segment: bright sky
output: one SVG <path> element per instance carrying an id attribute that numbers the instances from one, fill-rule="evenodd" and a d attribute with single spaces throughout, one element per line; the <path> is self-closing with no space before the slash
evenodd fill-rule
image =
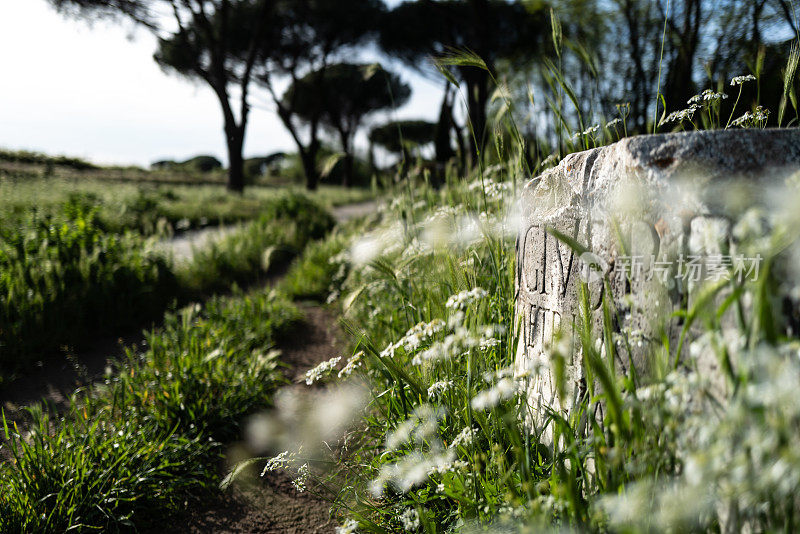
<path id="1" fill-rule="evenodd" d="M 154 61 L 155 39 L 147 32 L 112 22 L 99 22 L 90 26 L 84 21 L 68 19 L 54 11 L 45 0 L 0 0 L 0 148 L 25 149 L 82 157 L 101 163 L 146 165 L 158 159 L 183 159 L 202 153 L 214 154 L 224 161 L 226 157 L 220 107 L 210 89 L 203 85 L 165 74 Z M 293 142 L 271 110 L 264 108 L 269 100 L 260 94 L 248 126 L 244 155 L 259 155 L 281 150 L 294 150 Z M 414 91 L 410 102 L 396 113 L 398 117 L 436 119 L 443 84 L 431 82 L 406 69 L 401 72 Z"/>

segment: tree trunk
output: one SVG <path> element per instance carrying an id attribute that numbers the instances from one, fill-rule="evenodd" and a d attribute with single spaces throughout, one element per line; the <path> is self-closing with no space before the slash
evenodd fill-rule
<path id="1" fill-rule="evenodd" d="M 241 193 L 244 189 L 244 168 L 243 153 L 244 129 L 242 124 L 242 127 L 225 128 L 230 131 L 227 135 L 227 146 L 229 163 L 227 189 L 230 191 Z"/>
<path id="2" fill-rule="evenodd" d="M 685 103 L 696 91 L 693 79 L 693 67 L 699 40 L 699 33 L 702 20 L 701 0 L 685 0 L 684 5 L 683 22 L 681 30 L 677 31 L 679 42 L 675 56 L 669 67 L 664 93 L 668 103 L 668 110 L 672 111 L 685 107 Z"/>
<path id="3" fill-rule="evenodd" d="M 488 98 L 488 72 L 472 67 L 468 67 L 463 70 L 463 76 L 466 82 L 467 88 L 467 100 L 469 121 L 472 129 L 469 136 L 470 146 L 472 150 L 472 156 L 477 158 L 473 161 L 477 162 L 478 153 L 482 153 L 485 139 L 486 119 L 486 106 Z"/>
<path id="4" fill-rule="evenodd" d="M 229 165 L 227 187 L 229 191 L 241 193 L 244 189 L 244 177 L 243 148 L 247 117 L 246 110 L 238 124 L 232 111 L 226 84 L 226 80 L 217 81 L 209 80 L 209 83 L 217 96 L 222 109 Z"/>
<path id="5" fill-rule="evenodd" d="M 306 150 L 300 150 L 300 155 L 306 179 L 306 190 L 313 191 L 317 189 L 319 181 L 319 173 L 316 166 L 316 151 L 310 147 Z"/>
<path id="6" fill-rule="evenodd" d="M 453 157 L 453 153 L 450 136 L 452 120 L 452 106 L 450 102 L 450 86 L 448 81 L 446 84 L 444 97 L 440 109 L 439 119 L 435 131 L 435 147 L 436 161 L 441 164 L 445 164 Z"/>
<path id="7" fill-rule="evenodd" d="M 354 163 L 354 159 L 352 155 L 348 152 L 344 155 L 343 166 L 343 178 L 342 185 L 345 187 L 350 187 L 353 183 Z"/>
<path id="8" fill-rule="evenodd" d="M 340 140 L 344 154 L 343 163 L 343 174 L 342 185 L 345 187 L 350 187 L 353 182 L 353 156 L 351 152 L 350 132 L 340 129 L 339 128 Z"/>
<path id="9" fill-rule="evenodd" d="M 310 140 L 307 146 L 303 143 L 298 131 L 293 124 L 291 118 L 293 114 L 291 110 L 283 106 L 276 98 L 275 101 L 278 106 L 278 115 L 284 125 L 289 132 L 296 144 L 306 180 L 306 190 L 313 191 L 317 189 L 320 179 L 316 158 L 320 147 L 317 137 L 317 120 L 312 120 L 309 126 L 309 132 Z"/>

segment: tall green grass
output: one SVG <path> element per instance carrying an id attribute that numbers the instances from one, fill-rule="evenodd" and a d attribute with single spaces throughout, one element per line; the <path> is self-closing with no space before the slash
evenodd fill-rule
<path id="1" fill-rule="evenodd" d="M 222 443 L 239 435 L 238 425 L 245 416 L 269 405 L 273 388 L 281 381 L 274 344 L 292 331 L 300 317 L 298 310 L 280 295 L 264 290 L 252 294 L 213 299 L 204 306 L 194 305 L 167 317 L 164 328 L 147 333 L 145 349 L 131 348 L 127 357 L 108 373 L 104 382 L 75 392 L 66 411 L 58 415 L 47 414 L 36 408 L 27 432 L 5 422 L 3 447 L 8 450 L 13 460 L 0 464 L 0 532 L 58 532 L 125 531 L 151 523 L 162 526 L 168 514 L 216 486 L 216 467 L 221 457 Z"/>
<path id="2" fill-rule="evenodd" d="M 6 177 L 0 176 L 0 234 L 16 231 L 20 224 L 24 226 L 33 212 L 42 217 L 49 217 L 64 223 L 64 205 L 75 204 L 96 210 L 96 221 L 106 232 L 121 233 L 130 230 L 146 235 L 169 235 L 190 229 L 249 221 L 259 218 L 263 210 L 268 210 L 274 199 L 289 191 L 298 194 L 304 192 L 298 187 L 250 187 L 242 194 L 234 194 L 226 191 L 223 185 L 206 185 L 200 184 L 182 185 L 135 183 L 111 183 L 81 175 L 73 179 Z M 325 208 L 371 199 L 374 195 L 369 190 L 322 186 L 311 197 Z"/>
<path id="3" fill-rule="evenodd" d="M 624 532 L 743 531 L 793 531 L 800 511 L 796 497 L 800 484 L 800 459 L 792 445 L 800 436 L 800 405 L 791 393 L 800 385 L 797 329 L 798 247 L 795 203 L 798 196 L 796 176 L 770 193 L 773 203 L 740 211 L 731 204 L 731 236 L 705 236 L 712 241 L 730 239 L 748 256 L 762 255 L 764 262 L 758 280 L 730 280 L 693 288 L 689 297 L 660 325 L 684 331 L 679 341 L 666 336 L 643 346 L 646 369 L 624 369 L 619 364 L 641 340 L 641 333 L 619 328 L 622 304 L 603 286 L 599 308 L 589 303 L 589 288 L 582 285 L 575 320 L 547 346 L 546 367 L 529 367 L 517 358 L 519 324 L 515 309 L 515 244 L 519 230 L 515 202 L 520 187 L 550 163 L 541 153 L 532 169 L 513 117 L 513 104 L 499 99 L 507 107 L 496 127 L 495 154 L 483 155 L 494 165 L 478 168 L 467 177 L 449 176 L 445 188 L 436 190 L 423 183 L 403 184 L 378 223 L 353 228 L 344 248 L 338 236 L 296 265 L 293 276 L 310 279 L 319 294 L 330 290 L 365 365 L 354 372 L 369 384 L 373 394 L 359 425 L 356 445 L 348 438 L 347 459 L 333 475 L 342 489 L 334 503 L 344 522 L 342 532 L 414 532 L 575 530 Z M 557 153 L 599 146 L 620 136 L 616 124 L 586 128 L 582 118 L 581 129 L 558 147 Z M 719 96 L 701 98 L 693 126 L 715 128 L 735 123 L 720 115 Z M 529 390 L 543 374 L 551 378 L 560 398 L 554 405 L 533 405 Z M 310 374 L 335 383 L 342 362 L 333 359 Z M 570 98 L 566 81 L 554 66 L 553 84 Z M 582 384 L 572 384 L 565 369 L 573 360 Z M 698 365 L 702 360 L 719 364 L 712 377 Z M 556 116 L 567 136 L 573 114 Z M 470 56 L 447 60 L 460 65 L 480 65 Z M 554 234 L 580 253 L 586 245 Z M 735 126 L 765 126 L 756 116 Z M 343 282 L 333 280 L 342 269 L 348 274 Z"/>
<path id="4" fill-rule="evenodd" d="M 176 278 L 165 258 L 145 249 L 144 242 L 135 236 L 106 234 L 98 224 L 95 210 L 69 204 L 65 208 L 67 222 L 57 223 L 46 217 L 31 216 L 26 227 L 15 233 L 8 233 L 0 239 L 0 366 L 7 368 L 25 363 L 63 345 L 72 345 L 83 342 L 90 336 L 136 327 L 159 314 L 179 292 Z"/>
<path id="5" fill-rule="evenodd" d="M 320 238 L 333 227 L 333 219 L 324 208 L 301 193 L 274 194 L 261 204 L 259 219 L 244 224 L 207 248 L 196 251 L 190 261 L 174 264 L 149 241 L 132 233 L 120 235 L 107 232 L 98 220 L 98 209 L 78 200 L 63 204 L 57 217 L 30 215 L 26 223 L 0 233 L 0 367 L 7 369 L 23 367 L 46 354 L 67 346 L 79 348 L 92 338 L 144 326 L 149 321 L 156 320 L 171 303 L 204 298 L 212 293 L 229 290 L 231 286 L 256 282 L 300 252 L 310 240 Z"/>
<path id="6" fill-rule="evenodd" d="M 796 336 L 777 336 L 785 320 L 780 308 L 797 281 L 797 270 L 779 271 L 792 279 L 780 281 L 767 271 L 757 282 L 732 282 L 705 288 L 669 319 L 693 331 L 683 349 L 666 339 L 648 349 L 649 368 L 623 373 L 615 362 L 625 358 L 624 345 L 637 343 L 636 332 L 619 331 L 615 319 L 618 303 L 608 295 L 597 312 L 589 305 L 588 288 L 582 288 L 574 337 L 557 337 L 548 348 L 549 369 L 562 396 L 560 406 L 533 406 L 527 392 L 542 369 L 521 367 L 517 355 L 514 272 L 516 227 L 509 220 L 515 168 L 500 166 L 439 191 L 417 186 L 414 197 L 399 196 L 378 227 L 355 229 L 343 260 L 337 237 L 316 251 L 349 272 L 338 299 L 357 351 L 364 351 L 362 377 L 370 382 L 374 394 L 363 421 L 366 431 L 338 476 L 343 491 L 335 504 L 364 532 L 411 531 L 446 532 L 463 528 L 569 528 L 578 530 L 647 531 L 792 528 L 798 510 L 793 496 L 800 464 L 790 445 L 797 437 L 796 402 L 786 395 L 800 382 Z M 756 247 L 770 265 L 797 248 L 788 218 L 773 221 L 773 236 L 746 214 L 736 227 L 740 247 Z M 569 384 L 563 368 L 576 355 L 587 388 L 581 394 Z M 718 377 L 704 376 L 693 363 L 700 353 L 721 363 Z M 720 320 L 727 310 L 741 309 L 741 322 L 735 327 Z M 325 287 L 313 269 L 300 267 L 319 288 Z M 781 244 L 759 249 L 771 239 Z"/>
<path id="7" fill-rule="evenodd" d="M 231 283 L 250 283 L 261 274 L 268 274 L 298 254 L 310 241 L 322 238 L 335 225 L 332 216 L 320 205 L 301 194 L 286 193 L 275 197 L 273 201 L 265 205 L 258 219 L 241 225 L 238 229 L 205 247 L 195 251 L 191 261 L 188 265 L 179 265 L 177 269 L 181 285 L 188 291 L 201 292 L 218 291 L 230 286 Z"/>

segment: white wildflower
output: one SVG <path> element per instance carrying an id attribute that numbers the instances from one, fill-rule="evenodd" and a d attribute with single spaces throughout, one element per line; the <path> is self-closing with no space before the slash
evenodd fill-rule
<path id="1" fill-rule="evenodd" d="M 692 104 L 689 108 L 675 111 L 670 113 L 667 117 L 660 121 L 659 126 L 667 123 L 674 122 L 680 123 L 686 120 L 691 120 L 694 114 L 694 113 L 702 107 L 696 104 Z"/>
<path id="2" fill-rule="evenodd" d="M 463 323 L 466 316 L 465 312 L 461 310 L 456 310 L 458 311 L 453 312 L 448 319 L 447 324 L 448 329 L 454 329 L 460 327 Z"/>
<path id="3" fill-rule="evenodd" d="M 394 430 L 387 435 L 386 442 L 386 448 L 390 450 L 396 450 L 407 441 L 412 440 L 420 442 L 424 441 L 428 441 L 437 436 L 439 422 L 443 417 L 443 412 L 427 404 L 422 404 L 416 408 L 410 416 L 399 424 Z"/>
<path id="4" fill-rule="evenodd" d="M 452 380 L 447 381 L 441 381 L 433 383 L 427 390 L 428 396 L 430 398 L 440 394 L 449 389 L 452 388 L 453 384 L 454 384 Z"/>
<path id="5" fill-rule="evenodd" d="M 761 106 L 757 106 L 752 112 L 748 111 L 741 116 L 731 122 L 731 126 L 737 126 L 746 127 L 753 124 L 759 124 L 766 121 L 769 115 L 769 111 Z"/>
<path id="6" fill-rule="evenodd" d="M 733 77 L 730 83 L 731 86 L 736 86 L 741 85 L 747 82 L 756 80 L 755 76 L 751 74 L 747 74 L 749 75 L 745 75 Z"/>
<path id="7" fill-rule="evenodd" d="M 606 123 L 606 127 L 608 128 L 615 127 L 623 122 L 621 118 L 616 118 Z"/>
<path id="8" fill-rule="evenodd" d="M 378 477 L 369 484 L 369 489 L 373 496 L 377 498 L 381 496 L 386 484 L 390 484 L 397 490 L 404 493 L 428 480 L 431 473 L 445 466 L 453 465 L 453 450 L 443 453 L 424 454 L 419 452 L 413 452 L 405 456 L 396 463 L 386 464 L 382 467 Z"/>
<path id="9" fill-rule="evenodd" d="M 292 484 L 298 492 L 303 493 L 307 488 L 307 482 L 310 476 L 310 471 L 308 463 L 304 463 L 298 470 L 298 476 L 292 480 Z"/>
<path id="10" fill-rule="evenodd" d="M 470 304 L 478 300 L 485 298 L 489 293 L 484 289 L 479 287 L 476 287 L 470 290 L 466 290 L 451 296 L 446 303 L 446 307 L 451 309 L 462 310 L 466 308 Z"/>
<path id="11" fill-rule="evenodd" d="M 502 197 L 505 193 L 509 191 L 511 187 L 511 184 L 506 182 L 497 182 L 493 180 L 484 180 L 483 187 L 477 189 L 482 189 L 488 198 L 493 199 Z"/>
<path id="12" fill-rule="evenodd" d="M 401 342 L 396 343 L 390 343 L 379 355 L 383 358 L 394 358 L 396 349 L 402 346 Z"/>
<path id="13" fill-rule="evenodd" d="M 261 476 L 264 476 L 267 472 L 271 472 L 280 469 L 286 468 L 293 460 L 293 455 L 287 450 L 268 460 L 267 463 L 262 471 Z"/>
<path id="14" fill-rule="evenodd" d="M 720 92 L 716 92 L 710 89 L 705 89 L 701 94 L 695 95 L 686 102 L 689 104 L 697 104 L 703 102 L 712 102 L 720 100 L 727 99 L 728 95 L 724 93 Z"/>
<path id="15" fill-rule="evenodd" d="M 363 351 L 359 351 L 359 352 L 349 358 L 346 365 L 337 373 L 339 378 L 350 376 L 356 368 L 360 367 L 362 363 L 361 359 L 363 355 Z"/>
<path id="16" fill-rule="evenodd" d="M 436 342 L 427 349 L 415 355 L 412 360 L 412 364 L 417 365 L 422 365 L 424 361 L 430 362 L 442 360 L 446 360 L 466 354 L 471 349 L 480 345 L 480 339 L 473 336 L 467 328 L 458 325 L 452 333 L 447 335 L 444 340 Z"/>
<path id="17" fill-rule="evenodd" d="M 515 376 L 515 372 L 514 367 L 511 366 L 498 369 L 494 371 L 488 371 L 483 373 L 483 377 L 484 381 L 488 383 L 492 383 L 500 380 L 504 378 L 509 378 Z"/>
<path id="18" fill-rule="evenodd" d="M 471 402 L 473 409 L 478 410 L 483 410 L 495 407 L 503 401 L 513 398 L 517 392 L 517 387 L 514 381 L 508 378 L 502 378 L 490 389 L 481 391 L 473 398 Z"/>
<path id="19" fill-rule="evenodd" d="M 329 374 L 334 369 L 341 359 L 341 357 L 334 357 L 329 360 L 322 362 L 305 373 L 305 381 L 307 385 L 311 385 Z"/>
<path id="20" fill-rule="evenodd" d="M 495 334 L 502 335 L 505 331 L 505 327 L 501 325 L 494 326 L 488 326 L 483 329 L 483 335 L 481 338 L 479 348 L 484 351 L 496 346 L 500 344 L 500 340 L 495 337 Z"/>
<path id="21" fill-rule="evenodd" d="M 406 531 L 411 532 L 418 530 L 420 523 L 418 512 L 412 508 L 407 508 L 399 517 L 400 521 Z"/>
<path id="22" fill-rule="evenodd" d="M 484 338 L 480 340 L 480 349 L 483 351 L 487 350 L 500 344 L 501 342 L 500 340 L 494 337 L 487 337 L 489 338 Z"/>
<path id="23" fill-rule="evenodd" d="M 352 519 L 347 519 L 343 525 L 336 527 L 335 534 L 356 534 L 359 524 L 356 520 Z"/>
<path id="24" fill-rule="evenodd" d="M 472 427 L 465 427 L 453 440 L 449 447 L 454 449 L 459 446 L 463 446 L 465 447 L 471 444 L 474 438 L 477 433 L 476 429 Z"/>
<path id="25" fill-rule="evenodd" d="M 407 352 L 416 350 L 426 341 L 434 335 L 444 329 L 446 323 L 441 319 L 434 319 L 429 323 L 421 322 L 416 325 L 407 331 L 403 339 L 398 342 L 398 345 L 403 346 Z"/>
<path id="26" fill-rule="evenodd" d="M 572 136 L 572 139 L 576 139 L 582 136 L 585 136 L 592 135 L 601 129 L 599 124 L 596 125 L 592 126 L 581 132 L 577 133 Z"/>

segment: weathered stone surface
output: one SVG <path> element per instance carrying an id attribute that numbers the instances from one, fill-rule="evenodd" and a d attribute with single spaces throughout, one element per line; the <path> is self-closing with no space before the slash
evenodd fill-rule
<path id="1" fill-rule="evenodd" d="M 646 346 L 657 339 L 676 338 L 678 325 L 665 332 L 659 330 L 666 316 L 689 299 L 690 288 L 718 276 L 730 262 L 739 261 L 737 276 L 746 276 L 757 259 L 738 256 L 735 243 L 730 238 L 731 220 L 750 204 L 765 202 L 769 186 L 800 170 L 800 130 L 725 130 L 630 137 L 610 146 L 572 154 L 528 183 L 521 198 L 523 222 L 517 245 L 517 308 L 522 327 L 516 365 L 521 369 L 536 365 L 541 369 L 528 395 L 535 412 L 543 406 L 566 409 L 583 390 L 579 350 L 572 350 L 573 360 L 566 362 L 566 398 L 558 398 L 547 348 L 557 330 L 573 336 L 572 327 L 579 312 L 578 298 L 581 275 L 586 279 L 595 325 L 601 326 L 600 307 L 605 278 L 591 274 L 582 260 L 591 259 L 602 268 L 618 312 L 614 328 L 633 337 L 633 347 L 616 362 L 618 370 L 625 373 L 632 363 L 639 373 L 647 371 Z M 595 256 L 582 257 L 547 230 L 554 229 L 587 247 Z M 714 374 L 717 362 L 697 362 Z"/>

